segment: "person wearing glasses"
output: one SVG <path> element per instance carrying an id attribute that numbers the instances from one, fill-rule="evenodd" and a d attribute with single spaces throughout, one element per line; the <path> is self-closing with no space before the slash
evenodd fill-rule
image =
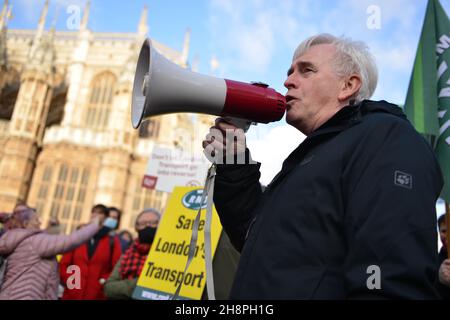
<path id="1" fill-rule="evenodd" d="M 145 209 L 136 217 L 135 227 L 138 237 L 122 256 L 115 266 L 110 276 L 106 282 L 104 288 L 104 292 L 107 298 L 115 300 L 124 299 L 131 299 L 140 274 L 143 268 L 154 239 L 161 215 L 156 209 Z"/>

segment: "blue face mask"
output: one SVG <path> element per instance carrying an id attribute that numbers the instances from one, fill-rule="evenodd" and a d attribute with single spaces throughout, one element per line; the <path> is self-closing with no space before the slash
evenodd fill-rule
<path id="1" fill-rule="evenodd" d="M 111 229 L 115 229 L 116 228 L 118 223 L 116 219 L 109 217 L 104 221 L 103 226 L 104 226 Z"/>

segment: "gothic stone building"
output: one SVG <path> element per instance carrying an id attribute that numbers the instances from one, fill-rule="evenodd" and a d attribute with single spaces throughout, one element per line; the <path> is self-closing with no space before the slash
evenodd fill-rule
<path id="1" fill-rule="evenodd" d="M 58 218 L 65 233 L 72 231 L 80 224 L 88 221 L 91 207 L 97 203 L 121 208 L 124 213 L 120 227 L 132 230 L 136 215 L 144 208 L 151 207 L 163 210 L 168 197 L 166 193 L 142 188 L 141 183 L 153 145 L 158 144 L 175 147 L 184 144 L 182 135 L 177 136 L 178 131 L 192 132 L 196 118 L 188 114 L 174 114 L 158 117 L 143 124 L 139 131 L 131 127 L 130 113 L 132 84 L 140 46 L 147 35 L 147 8 L 142 13 L 136 33 L 96 33 L 88 29 L 89 1 L 85 9 L 79 30 L 72 32 L 58 32 L 53 27 L 48 31 L 44 28 L 48 10 L 48 0 L 45 4 L 36 30 L 7 30 L 8 4 L 6 0 L 0 20 L 0 211 L 11 211 L 17 202 L 24 201 L 39 211 L 44 228 L 51 217 Z M 154 47 L 166 57 L 182 67 L 186 67 L 189 47 L 189 33 L 187 31 L 182 53 L 153 40 Z M 207 126 L 211 118 L 198 116 L 196 124 Z"/>

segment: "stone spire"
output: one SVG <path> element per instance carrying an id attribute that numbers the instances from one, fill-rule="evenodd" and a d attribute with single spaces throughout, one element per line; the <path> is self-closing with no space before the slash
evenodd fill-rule
<path id="1" fill-rule="evenodd" d="M 148 7 L 146 6 L 145 5 L 142 11 L 138 27 L 138 34 L 140 38 L 143 38 L 147 36 L 149 30 L 148 25 Z"/>
<path id="2" fill-rule="evenodd" d="M 2 10 L 0 14 L 0 30 L 2 30 L 5 25 L 6 27 L 7 16 L 8 4 L 8 0 L 4 0 L 4 4 Z"/>
<path id="3" fill-rule="evenodd" d="M 17 200 L 26 200 L 31 182 L 39 148 L 42 144 L 51 99 L 54 76 L 54 61 L 55 53 L 50 33 L 45 35 L 44 31 L 50 2 L 46 0 L 39 21 L 37 30 L 24 68 L 20 77 L 21 84 L 15 104 L 9 127 L 8 139 L 4 146 L 5 150 L 0 167 L 0 175 L 5 186 L 9 186 L 2 200 L 7 206 L 12 207 Z M 15 168 L 16 175 L 11 173 L 11 167 Z"/>
<path id="4" fill-rule="evenodd" d="M 6 37 L 6 32 L 8 19 L 10 19 L 11 13 L 11 7 L 13 6 L 9 6 L 9 11 L 8 8 L 8 0 L 4 0 L 4 5 L 2 10 L 0 14 L 0 70 L 2 71 L 6 70 L 7 66 Z M 3 78 L 4 77 L 0 76 L 0 91 L 2 86 Z"/>
<path id="5" fill-rule="evenodd" d="M 29 61 L 26 68 L 35 68 L 48 70 L 53 63 L 54 53 L 51 49 L 52 45 L 49 41 L 51 39 L 47 38 L 54 36 L 54 29 L 53 31 L 53 35 L 47 35 L 47 37 L 44 37 L 45 26 L 48 13 L 49 4 L 49 0 L 46 0 L 43 8 L 41 14 L 38 24 L 37 31 L 30 50 L 29 55 Z M 53 42 L 53 39 L 50 41 Z"/>
<path id="6" fill-rule="evenodd" d="M 12 3 L 9 7 L 9 9 L 6 15 L 5 24 L 5 26 L 10 19 L 11 21 L 12 15 L 12 8 L 13 6 Z"/>
<path id="7" fill-rule="evenodd" d="M 83 108 L 76 108 L 77 104 L 78 96 L 81 90 L 83 77 L 85 70 L 85 65 L 92 41 L 92 34 L 88 27 L 88 22 L 89 18 L 91 1 L 88 0 L 85 7 L 78 35 L 77 43 L 72 53 L 72 56 L 70 64 L 68 68 L 68 81 L 69 85 L 66 102 L 64 109 L 64 116 L 62 122 L 62 127 L 72 127 L 81 125 Z"/>
<path id="8" fill-rule="evenodd" d="M 37 29 L 37 34 L 36 32 L 35 40 L 39 40 L 42 36 L 45 28 L 46 19 L 47 17 L 49 4 L 49 0 L 46 0 L 44 6 L 44 7 L 42 10 Z"/>
<path id="9" fill-rule="evenodd" d="M 48 43 L 53 45 L 54 39 L 55 39 L 56 27 L 57 20 L 58 16 L 58 11 L 55 15 L 53 20 L 51 26 L 48 36 L 47 41 Z"/>
<path id="10" fill-rule="evenodd" d="M 191 32 L 190 28 L 188 28 L 185 33 L 184 43 L 183 46 L 181 62 L 185 65 L 187 65 L 188 58 L 190 46 L 190 42 Z"/>

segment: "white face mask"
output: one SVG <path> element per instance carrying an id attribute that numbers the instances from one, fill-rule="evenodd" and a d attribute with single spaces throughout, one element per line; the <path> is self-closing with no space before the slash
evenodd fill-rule
<path id="1" fill-rule="evenodd" d="M 118 221 L 116 219 L 109 217 L 104 221 L 103 226 L 104 226 L 111 229 L 115 229 L 117 227 Z"/>

